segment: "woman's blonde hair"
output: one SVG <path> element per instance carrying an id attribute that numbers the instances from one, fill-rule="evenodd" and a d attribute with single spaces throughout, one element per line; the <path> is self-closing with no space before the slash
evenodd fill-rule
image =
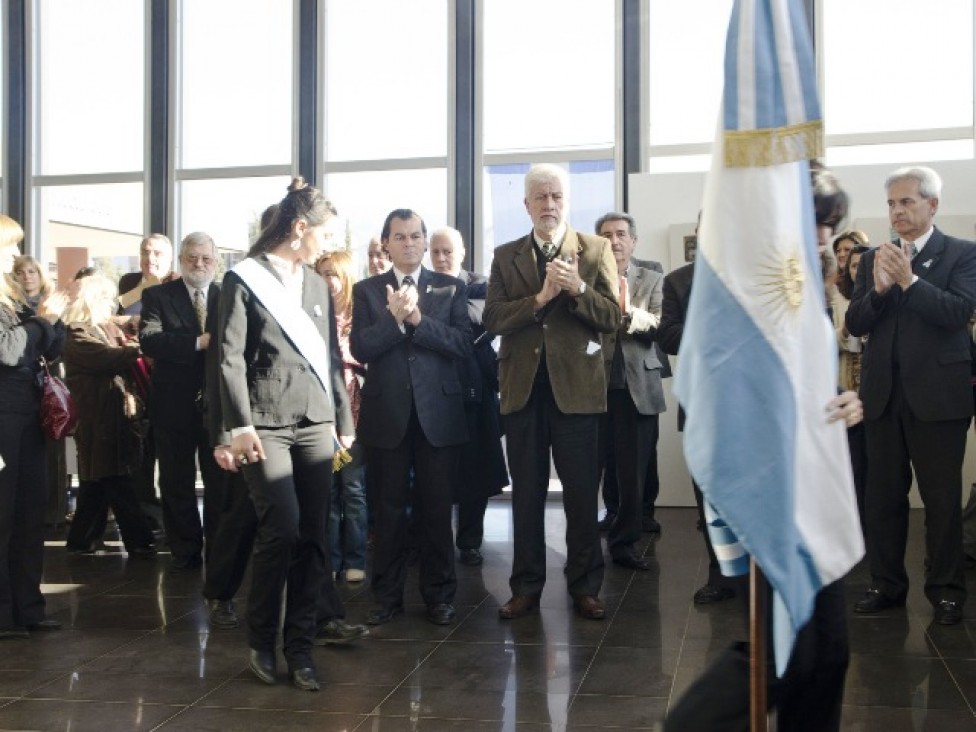
<path id="1" fill-rule="evenodd" d="M 25 236 L 23 230 L 17 221 L 4 214 L 0 214 L 0 250 L 12 245 L 19 244 Z M 14 310 L 18 309 L 18 304 L 26 303 L 19 288 L 12 279 L 12 276 L 0 275 L 0 303 Z"/>
<path id="2" fill-rule="evenodd" d="M 112 280 L 100 273 L 95 273 L 79 280 L 77 295 L 68 306 L 63 317 L 65 323 L 80 323 L 90 325 L 98 325 L 104 322 L 105 317 L 110 317 L 114 312 L 114 308 L 109 308 L 107 313 L 100 311 L 100 304 L 107 300 L 114 300 L 117 295 L 117 286 Z"/>
<path id="3" fill-rule="evenodd" d="M 341 283 L 341 291 L 334 299 L 337 312 L 342 313 L 351 313 L 352 305 L 352 289 L 355 282 L 353 263 L 350 253 L 344 249 L 323 253 L 315 263 L 315 271 L 318 272 L 322 263 L 327 261 L 331 263 Z"/>
<path id="4" fill-rule="evenodd" d="M 50 295 L 54 290 L 54 286 L 51 280 L 47 276 L 45 269 L 37 259 L 30 255 L 20 255 L 15 261 L 13 270 L 14 276 L 20 270 L 27 266 L 32 266 L 38 273 L 40 281 L 40 289 L 39 293 L 43 299 Z M 24 292 L 25 298 L 28 294 Z"/>

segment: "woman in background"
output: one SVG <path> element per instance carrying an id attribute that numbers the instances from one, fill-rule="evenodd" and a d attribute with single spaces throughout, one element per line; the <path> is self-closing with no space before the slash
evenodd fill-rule
<path id="1" fill-rule="evenodd" d="M 132 369 L 140 354 L 138 346 L 130 341 L 113 321 L 117 306 L 115 284 L 104 275 L 93 274 L 78 281 L 77 295 L 65 315 L 69 328 L 63 356 L 67 382 L 80 418 L 75 434 L 78 458 L 79 488 L 75 513 L 68 533 L 66 545 L 69 552 L 92 553 L 100 542 L 107 507 L 113 510 L 125 548 L 130 556 L 149 559 L 156 555 L 152 533 L 139 508 L 132 482 L 132 475 L 141 465 L 144 435 L 140 434 L 141 407 L 129 380 Z"/>
<path id="2" fill-rule="evenodd" d="M 333 481 L 329 529 L 333 570 L 337 573 L 343 571 L 347 582 L 358 583 L 365 579 L 367 516 L 365 484 L 364 454 L 360 445 L 355 442 L 349 452 L 351 459 L 340 471 Z M 343 364 L 345 383 L 354 423 L 358 423 L 358 417 L 361 399 L 359 379 L 364 371 L 362 365 L 354 359 L 349 349 L 349 337 L 352 321 L 352 288 L 355 281 L 352 258 L 347 251 L 334 251 L 322 255 L 316 263 L 316 271 L 328 284 L 335 308 L 335 318 Z"/>
<path id="3" fill-rule="evenodd" d="M 850 335 L 845 324 L 845 318 L 861 258 L 870 248 L 866 233 L 854 230 L 840 234 L 836 240 L 860 242 L 849 248 L 846 268 L 840 273 L 839 282 L 832 300 L 832 314 L 839 350 L 839 386 L 845 391 L 858 391 L 860 387 L 863 344 L 862 339 Z M 867 456 L 864 425 L 860 424 L 848 430 L 850 451 L 856 496 L 863 533 L 864 527 L 864 497 L 867 475 Z"/>
<path id="4" fill-rule="evenodd" d="M 41 357 L 52 361 L 60 356 L 66 332 L 60 318 L 68 300 L 63 293 L 52 294 L 34 311 L 27 306 L 20 291 L 10 280 L 24 235 L 19 223 L 0 213 L 0 640 L 29 638 L 29 631 L 55 630 L 61 627 L 58 621 L 46 617 L 45 601 L 40 589 L 43 558 L 43 522 L 47 492 L 47 464 L 45 456 L 45 440 L 40 421 L 42 370 Z"/>
<path id="5" fill-rule="evenodd" d="M 21 255 L 15 259 L 13 273 L 16 281 L 24 292 L 26 303 L 31 309 L 36 310 L 42 301 L 54 291 L 53 283 L 47 278 L 39 261 L 30 255 Z"/>

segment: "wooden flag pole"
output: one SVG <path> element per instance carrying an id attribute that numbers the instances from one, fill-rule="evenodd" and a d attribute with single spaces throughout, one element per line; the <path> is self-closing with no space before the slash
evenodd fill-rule
<path id="1" fill-rule="evenodd" d="M 768 732 L 766 669 L 767 585 L 761 569 L 754 558 L 750 557 L 750 620 L 749 624 L 750 646 L 750 732 Z"/>

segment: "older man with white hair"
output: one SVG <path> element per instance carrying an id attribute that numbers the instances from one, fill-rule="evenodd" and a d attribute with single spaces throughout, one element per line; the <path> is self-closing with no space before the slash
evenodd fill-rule
<path id="1" fill-rule="evenodd" d="M 159 467 L 159 481 L 164 524 L 172 555 L 171 569 L 175 571 L 193 570 L 201 567 L 205 533 L 209 535 L 215 523 L 216 505 L 208 505 L 206 493 L 222 483 L 220 471 L 212 457 L 212 449 L 201 408 L 201 397 L 204 385 L 205 355 L 215 328 L 219 288 L 214 282 L 218 256 L 213 239 L 204 232 L 194 232 L 183 238 L 179 258 L 182 278 L 143 290 L 140 344 L 144 353 L 154 359 L 151 381 L 150 415 Z M 201 527 L 195 490 L 198 459 L 204 485 L 204 521 Z"/>
<path id="2" fill-rule="evenodd" d="M 502 337 L 499 355 L 501 401 L 513 494 L 514 552 L 510 600 L 498 610 L 502 619 L 515 619 L 537 610 L 546 578 L 545 500 L 548 491 L 550 454 L 561 481 L 566 522 L 565 579 L 577 613 L 585 619 L 603 620 L 606 608 L 598 596 L 605 566 L 597 523 L 599 471 L 598 439 L 600 417 L 608 405 L 602 337 L 616 330 L 621 320 L 617 269 L 609 240 L 575 231 L 568 225 L 569 177 L 563 168 L 546 164 L 532 166 L 525 178 L 525 206 L 534 226 L 529 234 L 495 249 L 484 315 L 484 327 Z"/>

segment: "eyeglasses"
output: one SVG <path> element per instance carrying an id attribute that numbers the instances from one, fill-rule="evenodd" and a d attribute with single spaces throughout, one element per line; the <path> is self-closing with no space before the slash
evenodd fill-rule
<path id="1" fill-rule="evenodd" d="M 193 264 L 195 265 L 201 263 L 206 266 L 210 266 L 215 263 L 215 259 L 209 256 L 193 255 L 182 255 L 182 260 L 187 263 Z"/>

